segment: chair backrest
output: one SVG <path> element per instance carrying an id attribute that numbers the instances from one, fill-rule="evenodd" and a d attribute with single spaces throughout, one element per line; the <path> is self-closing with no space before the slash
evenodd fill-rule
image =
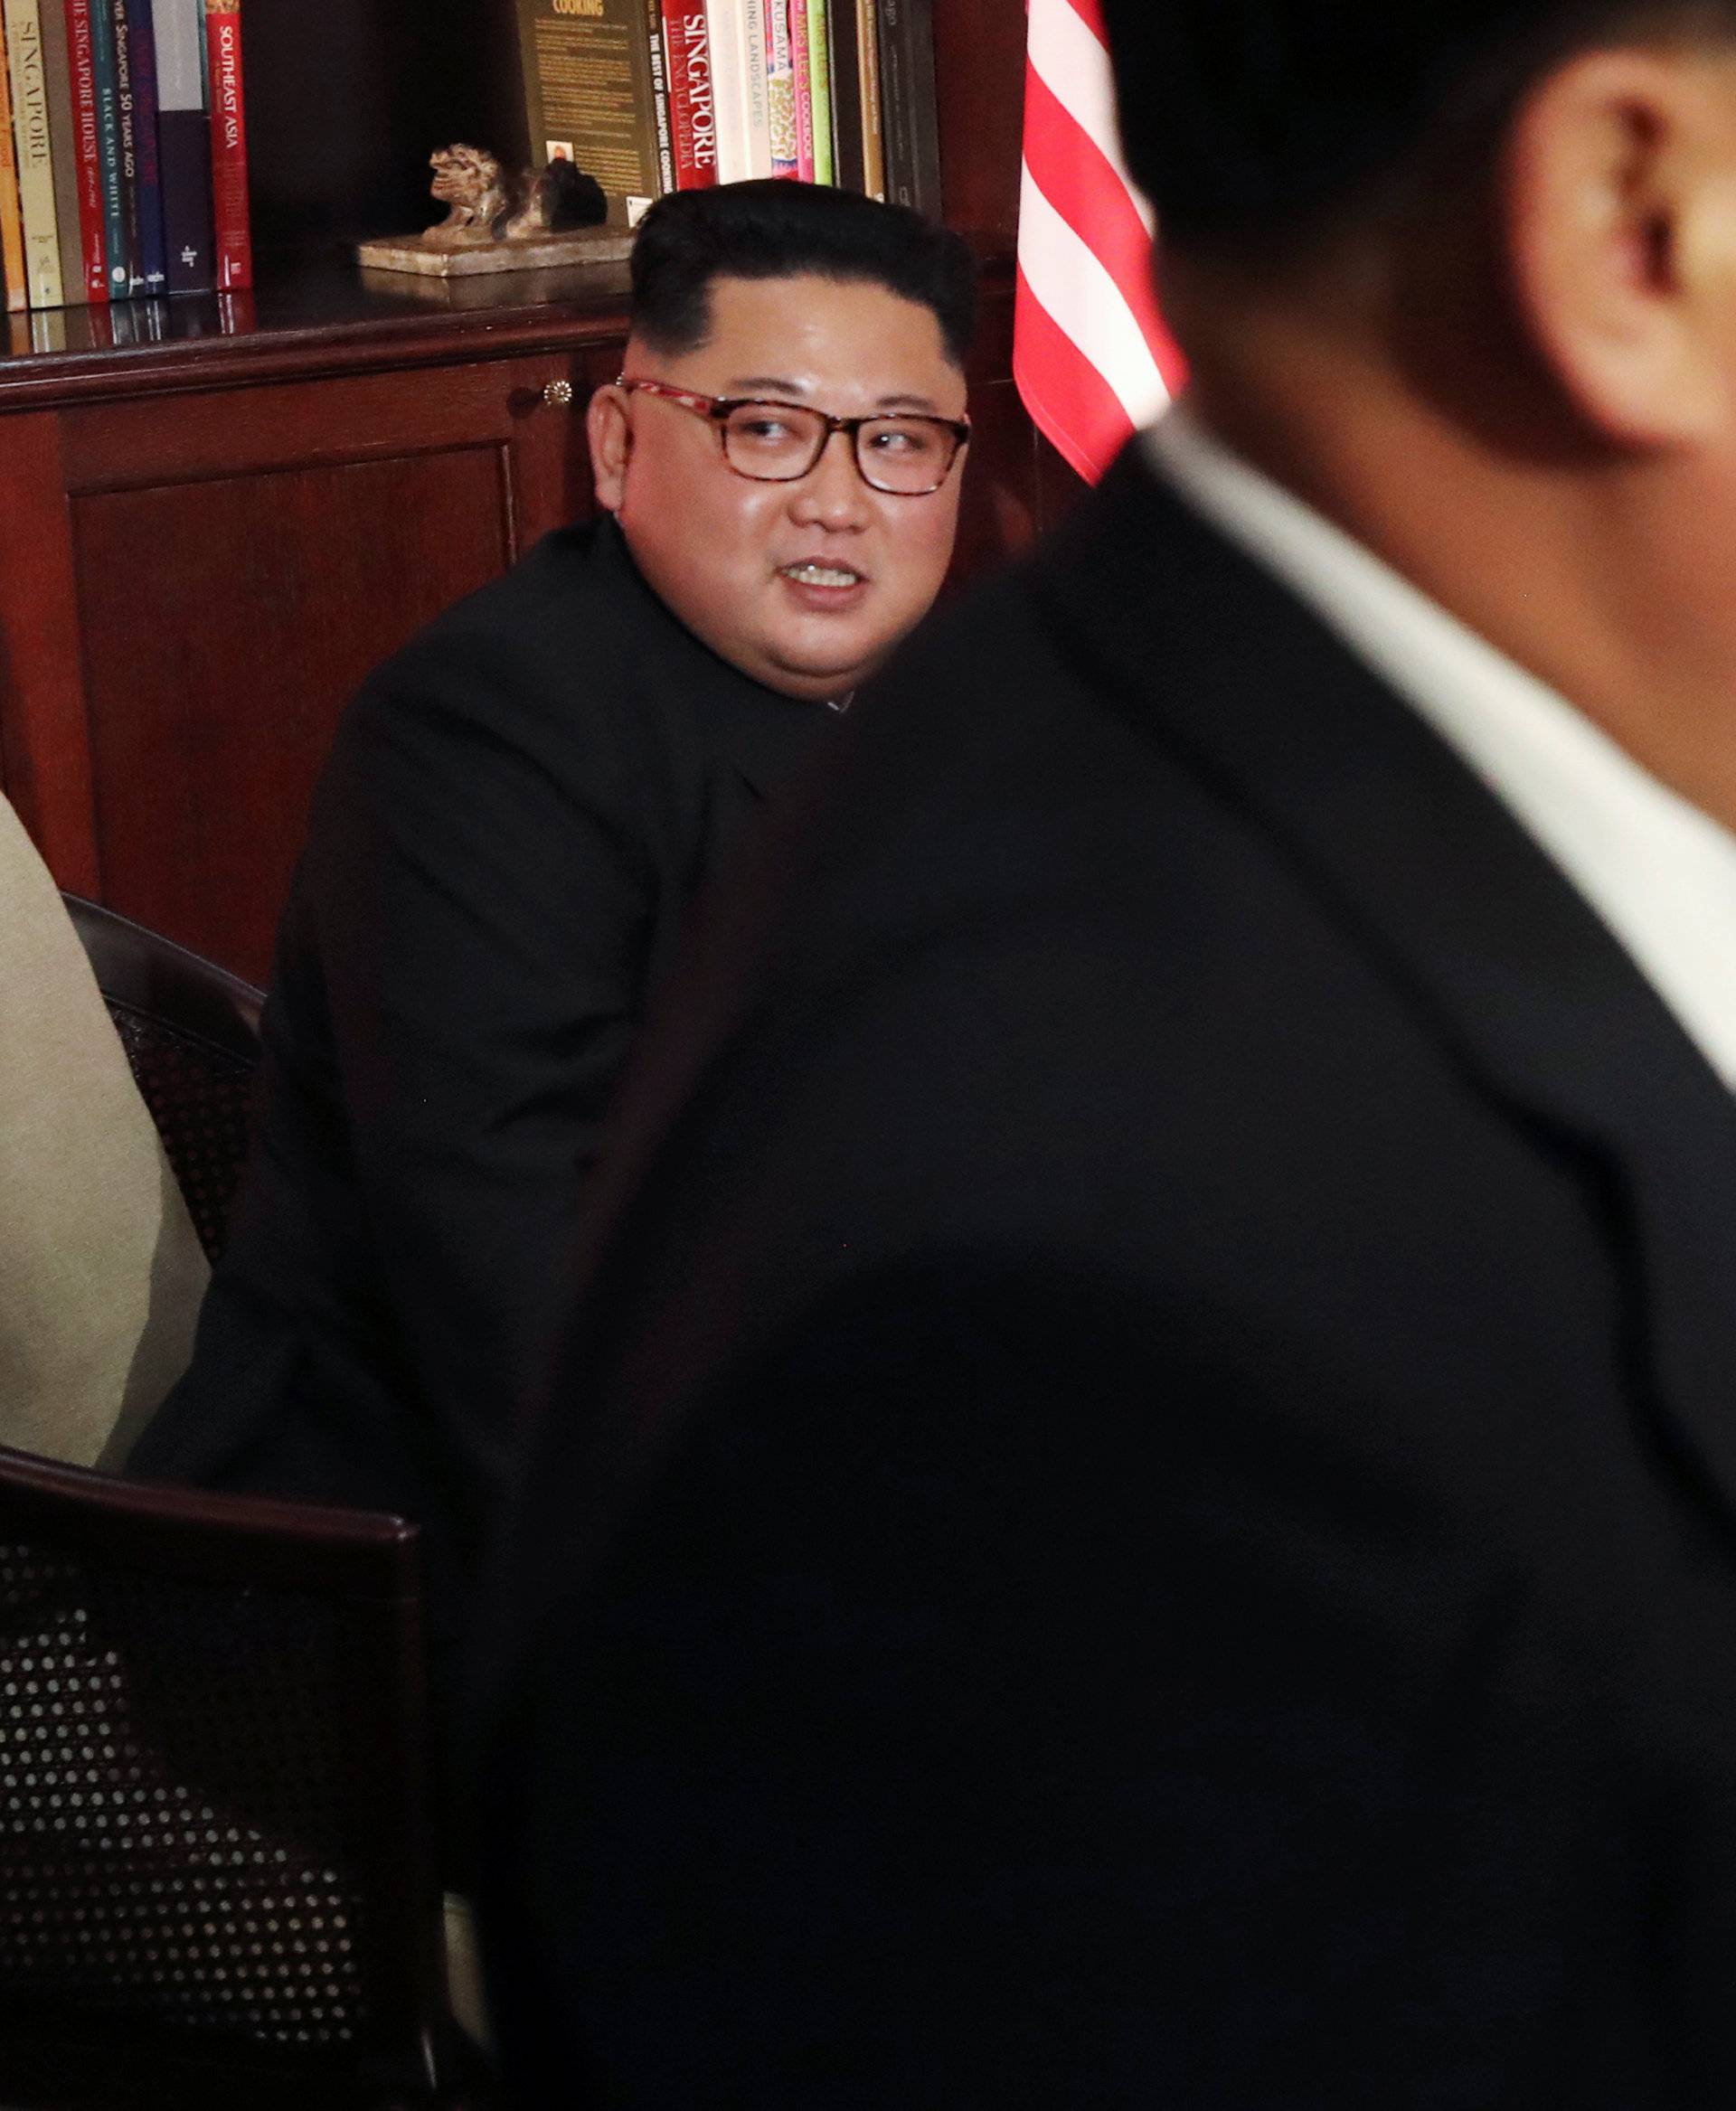
<path id="1" fill-rule="evenodd" d="M 214 1260 L 221 1249 L 250 1139 L 262 993 L 210 961 L 103 907 L 76 895 L 61 895 L 81 942 L 207 1256 Z"/>
<path id="2" fill-rule="evenodd" d="M 447 2072 L 437 1869 L 432 1844 L 420 1573 L 415 1528 L 393 1518 L 132 1484 L 0 1450 L 0 2103 L 17 2104 L 51 2083 L 69 2101 L 76 2082 L 161 2104 L 355 2106 L 436 2101 Z"/>

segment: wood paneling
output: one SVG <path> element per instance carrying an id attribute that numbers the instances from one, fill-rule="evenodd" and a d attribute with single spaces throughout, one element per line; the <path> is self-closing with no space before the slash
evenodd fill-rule
<path id="1" fill-rule="evenodd" d="M 933 27 L 945 217 L 948 224 L 1011 243 L 1017 231 L 1024 89 L 1024 8 L 1018 0 L 933 0 Z"/>
<path id="2" fill-rule="evenodd" d="M 73 523 L 85 639 L 86 706 L 105 900 L 113 907 L 250 976 L 264 979 L 276 921 L 304 832 L 308 796 L 343 704 L 366 673 L 441 608 L 497 574 L 508 561 L 507 465 L 502 448 L 485 444 L 432 454 L 138 488 L 76 499 Z"/>
<path id="3" fill-rule="evenodd" d="M 100 880 L 83 710 L 80 642 L 62 469 L 61 421 L 50 411 L 14 416 L 0 423 L 0 772 L 5 792 L 63 887 L 96 896 Z"/>

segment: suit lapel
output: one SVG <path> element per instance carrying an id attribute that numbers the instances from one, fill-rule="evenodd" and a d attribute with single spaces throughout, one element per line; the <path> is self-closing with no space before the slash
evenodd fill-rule
<path id="1" fill-rule="evenodd" d="M 1177 751 L 1280 845 L 1307 885 L 1480 1081 L 1533 1128 L 1595 1153 L 1603 1165 L 1637 1276 L 1660 1438 L 1736 1512 L 1736 1106 L 1633 962 L 1551 861 L 1452 750 L 1294 597 L 1202 522 L 1129 451 L 1035 570 L 1039 594 L 1072 656 L 1096 664 L 1092 691 L 1144 736 Z"/>

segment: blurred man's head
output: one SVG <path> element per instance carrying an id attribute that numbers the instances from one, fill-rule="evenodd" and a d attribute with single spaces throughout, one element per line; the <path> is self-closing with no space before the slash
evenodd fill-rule
<path id="1" fill-rule="evenodd" d="M 1659 773 L 1720 813 L 1736 813 L 1736 0 L 1106 0 L 1127 159 L 1158 212 L 1167 315 L 1193 363 L 1201 411 L 1230 438 L 1605 723 Z"/>
<path id="2" fill-rule="evenodd" d="M 726 660 L 768 685 L 797 697 L 836 697 L 860 683 L 931 606 L 951 556 L 964 457 L 965 365 L 974 322 L 974 264 L 961 240 L 910 212 L 829 188 L 769 181 L 672 194 L 646 215 L 634 252 L 632 324 L 622 382 L 598 391 L 589 415 L 599 502 L 615 514 L 646 580 L 685 626 Z"/>

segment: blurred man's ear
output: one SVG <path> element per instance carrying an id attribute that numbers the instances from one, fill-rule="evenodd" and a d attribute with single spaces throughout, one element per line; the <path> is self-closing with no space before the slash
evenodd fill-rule
<path id="1" fill-rule="evenodd" d="M 632 444 L 627 393 L 610 383 L 595 391 L 587 408 L 587 436 L 598 504 L 609 513 L 618 513 L 624 501 L 626 472 Z"/>
<path id="2" fill-rule="evenodd" d="M 1562 67 L 1533 93 L 1516 118 L 1505 165 L 1501 203 L 1521 317 L 1543 358 L 1579 415 L 1607 442 L 1639 448 L 1692 445 L 1726 436 L 1736 415 L 1736 61 L 1730 51 L 1685 46 L 1594 52 Z"/>

